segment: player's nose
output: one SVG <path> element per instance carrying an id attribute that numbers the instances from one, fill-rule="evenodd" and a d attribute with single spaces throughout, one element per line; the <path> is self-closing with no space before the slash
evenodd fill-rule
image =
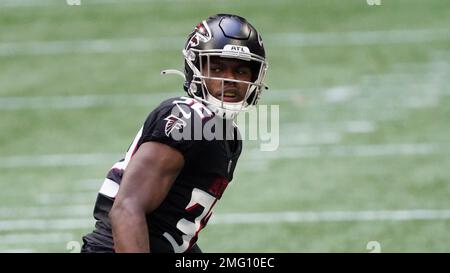
<path id="1" fill-rule="evenodd" d="M 232 69 L 225 69 L 222 77 L 226 79 L 235 80 L 239 79 L 237 77 L 237 76 Z M 225 80 L 224 83 L 225 85 L 232 86 L 236 85 L 236 82 L 232 81 L 229 81 Z"/>
<path id="2" fill-rule="evenodd" d="M 236 74 L 235 74 L 233 69 L 231 68 L 227 68 L 225 69 L 224 69 L 223 73 L 223 77 L 226 78 L 235 80 L 236 78 Z"/>

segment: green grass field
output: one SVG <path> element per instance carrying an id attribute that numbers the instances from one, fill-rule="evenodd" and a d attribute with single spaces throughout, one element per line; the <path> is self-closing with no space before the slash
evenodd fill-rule
<path id="1" fill-rule="evenodd" d="M 447 0 L 382 0 L 380 6 L 369 6 L 365 0 L 305 0 L 187 1 L 179 0 L 119 1 L 81 0 L 81 6 L 67 6 L 64 0 L 0 0 L 0 252 L 70 252 L 66 244 L 78 240 L 93 227 L 92 211 L 97 192 L 107 171 L 125 152 L 148 113 L 164 98 L 183 93 L 180 78 L 159 76 L 160 69 L 182 67 L 181 48 L 187 35 L 200 20 L 213 13 L 237 13 L 249 19 L 262 33 L 270 66 L 268 77 L 269 90 L 262 96 L 261 105 L 280 105 L 280 147 L 272 152 L 259 151 L 259 142 L 248 141 L 236 171 L 234 180 L 215 209 L 215 217 L 200 235 L 199 246 L 206 252 L 370 252 L 365 246 L 371 241 L 379 241 L 382 252 L 450 252 L 450 30 L 450 7 Z"/>

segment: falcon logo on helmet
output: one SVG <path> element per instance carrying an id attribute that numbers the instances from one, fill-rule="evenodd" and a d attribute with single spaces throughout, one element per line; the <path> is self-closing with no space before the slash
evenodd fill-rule
<path id="1" fill-rule="evenodd" d="M 196 26 L 191 34 L 191 37 L 187 44 L 186 48 L 195 47 L 199 45 L 200 41 L 204 43 L 208 42 L 211 38 L 211 34 L 208 26 L 206 22 L 204 21 Z"/>
<path id="2" fill-rule="evenodd" d="M 211 34 L 207 23 L 204 20 L 203 22 L 197 25 L 195 29 L 196 32 L 200 35 L 204 37 L 205 37 L 205 42 L 206 42 L 211 38 Z"/>

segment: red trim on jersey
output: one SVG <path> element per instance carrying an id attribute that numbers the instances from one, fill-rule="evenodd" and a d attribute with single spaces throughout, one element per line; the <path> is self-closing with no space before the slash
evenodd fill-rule
<path id="1" fill-rule="evenodd" d="M 200 206 L 200 204 L 196 203 L 190 207 L 186 208 L 186 211 L 191 212 L 196 208 Z"/>
<path id="2" fill-rule="evenodd" d="M 216 177 L 210 185 L 208 191 L 209 192 L 214 195 L 217 199 L 220 199 L 222 195 L 229 183 L 229 181 L 224 177 Z"/>
<path id="3" fill-rule="evenodd" d="M 190 241 L 189 244 L 188 248 L 183 252 L 185 252 L 191 249 L 191 248 L 196 242 L 197 241 L 199 232 L 203 229 L 207 222 L 203 220 L 207 219 L 208 221 L 211 216 L 213 214 L 211 213 L 212 209 L 218 200 L 216 198 L 215 200 L 211 206 L 205 217 L 205 218 L 201 219 L 200 222 L 200 226 Z"/>

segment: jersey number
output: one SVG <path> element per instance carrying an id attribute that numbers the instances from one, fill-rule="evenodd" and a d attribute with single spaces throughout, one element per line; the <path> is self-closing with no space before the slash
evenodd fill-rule
<path id="1" fill-rule="evenodd" d="M 203 212 L 199 216 L 195 218 L 194 222 L 191 222 L 183 218 L 177 222 L 177 228 L 185 234 L 182 236 L 183 242 L 180 246 L 175 240 L 169 233 L 165 232 L 163 235 L 171 244 L 173 248 L 175 253 L 185 252 L 191 246 L 191 242 L 196 241 L 197 235 L 204 226 L 207 219 L 212 215 L 212 211 L 211 211 L 217 200 L 217 199 L 208 193 L 197 188 L 194 188 L 192 194 L 191 199 L 189 203 L 186 207 L 186 211 L 189 211 L 199 206 L 203 207 Z"/>

